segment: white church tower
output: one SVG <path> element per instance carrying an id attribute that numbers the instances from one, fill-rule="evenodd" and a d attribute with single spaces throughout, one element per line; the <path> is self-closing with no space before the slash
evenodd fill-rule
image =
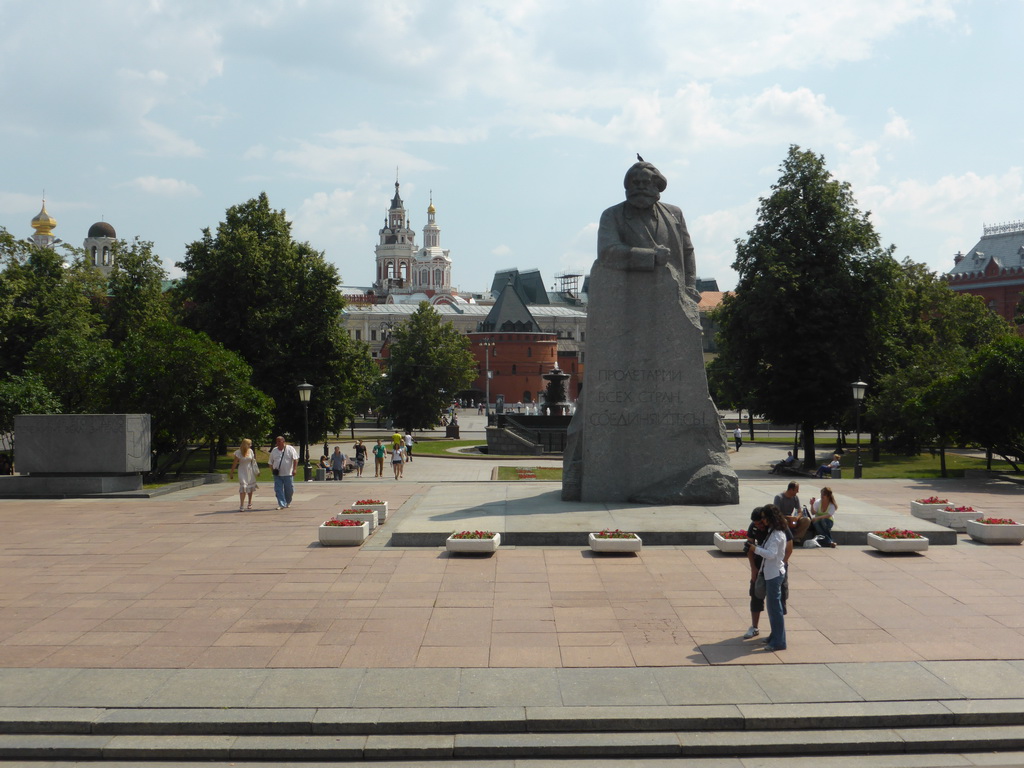
<path id="1" fill-rule="evenodd" d="M 416 251 L 415 234 L 409 226 L 405 208 L 399 193 L 399 182 L 396 178 L 394 196 L 383 227 L 379 232 L 379 243 L 376 247 L 376 278 L 373 288 L 382 295 L 397 293 L 412 293 L 412 264 Z"/>
<path id="2" fill-rule="evenodd" d="M 448 250 L 440 248 L 440 229 L 435 220 L 436 210 L 432 202 L 432 194 L 427 212 L 428 220 L 423 230 L 424 246 L 416 253 L 413 276 L 413 291 L 425 293 L 430 296 L 440 293 L 451 293 L 451 261 Z"/>
<path id="3" fill-rule="evenodd" d="M 87 263 L 99 269 L 105 276 L 109 275 L 114 263 L 114 256 L 113 247 L 116 240 L 116 233 L 113 227 L 108 223 L 101 221 L 92 225 L 83 244 Z"/>

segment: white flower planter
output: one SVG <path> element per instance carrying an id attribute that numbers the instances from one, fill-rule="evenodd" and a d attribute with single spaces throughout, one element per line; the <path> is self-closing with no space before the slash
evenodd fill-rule
<path id="1" fill-rule="evenodd" d="M 723 538 L 717 531 L 714 535 L 714 544 L 722 553 L 743 553 L 745 544 L 747 543 L 745 539 L 729 539 Z"/>
<path id="2" fill-rule="evenodd" d="M 940 510 L 945 509 L 946 506 L 950 506 L 951 502 L 947 502 L 939 504 L 925 504 L 915 501 L 910 501 L 911 514 L 916 517 L 927 520 L 934 521 L 936 517 L 936 513 Z"/>
<path id="3" fill-rule="evenodd" d="M 379 504 L 352 504 L 349 508 L 363 511 L 363 510 L 376 512 L 377 516 L 376 524 L 379 525 L 384 523 L 388 516 L 388 504 L 386 501 Z"/>
<path id="4" fill-rule="evenodd" d="M 590 549 L 596 552 L 639 552 L 642 548 L 642 539 L 634 534 L 629 538 L 604 538 L 600 537 L 595 533 L 589 533 L 588 538 L 588 542 Z"/>
<path id="5" fill-rule="evenodd" d="M 369 525 L 369 531 L 371 534 L 378 524 L 377 512 L 373 511 L 363 511 L 355 512 L 351 510 L 347 512 L 334 515 L 334 519 L 339 520 L 350 519 L 368 523 Z"/>
<path id="6" fill-rule="evenodd" d="M 492 553 L 496 551 L 500 545 L 501 537 L 500 533 L 495 533 L 494 537 L 487 539 L 459 539 L 453 538 L 454 534 L 446 539 L 446 547 L 447 551 L 455 553 Z"/>
<path id="7" fill-rule="evenodd" d="M 883 552 L 920 552 L 927 551 L 929 543 L 928 539 L 923 537 L 915 539 L 889 539 L 881 537 L 871 532 L 867 533 L 867 543 L 876 549 Z"/>
<path id="8" fill-rule="evenodd" d="M 960 512 L 946 511 L 944 508 L 936 513 L 935 522 L 939 525 L 945 526 L 959 532 L 964 532 L 966 529 L 966 522 L 969 520 L 974 520 L 983 516 L 982 512 L 976 510 L 969 512 Z"/>
<path id="9" fill-rule="evenodd" d="M 974 520 L 967 520 L 966 525 L 966 531 L 974 541 L 989 544 L 1021 544 L 1024 540 L 1024 524 L 984 524 Z"/>
<path id="10" fill-rule="evenodd" d="M 325 546 L 357 546 L 362 544 L 369 535 L 369 522 L 364 522 L 358 526 L 331 526 L 323 524 L 319 527 L 319 543 Z"/>

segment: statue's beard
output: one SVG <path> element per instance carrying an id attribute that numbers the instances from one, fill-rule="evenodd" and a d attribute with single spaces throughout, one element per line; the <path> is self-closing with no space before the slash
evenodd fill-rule
<path id="1" fill-rule="evenodd" d="M 660 200 L 660 193 L 655 192 L 651 193 L 641 192 L 627 192 L 627 201 L 636 208 L 650 208 Z"/>

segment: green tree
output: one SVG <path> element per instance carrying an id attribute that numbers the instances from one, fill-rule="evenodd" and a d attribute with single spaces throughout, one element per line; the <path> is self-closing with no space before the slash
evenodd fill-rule
<path id="1" fill-rule="evenodd" d="M 339 431 L 352 408 L 352 393 L 347 378 L 361 352 L 354 348 L 340 324 L 344 304 L 337 269 L 307 243 L 294 242 L 284 211 L 272 210 L 265 192 L 258 197 L 228 209 L 215 234 L 205 228 L 201 239 L 188 245 L 185 259 L 176 265 L 186 273 L 175 291 L 185 324 L 239 353 L 253 369 L 252 383 L 275 399 L 274 431 L 297 433 L 302 429 L 303 411 L 295 388 L 305 380 L 315 387 L 309 406 L 310 439 L 316 441 L 329 431 Z"/>
<path id="2" fill-rule="evenodd" d="M 936 444 L 942 449 L 952 437 L 953 427 L 948 399 L 949 389 L 947 378 L 955 382 L 965 375 L 968 363 L 973 354 L 985 345 L 1013 334 L 1013 329 L 1005 320 L 990 311 L 979 297 L 951 290 L 947 283 L 924 265 L 905 260 L 893 285 L 898 311 L 887 341 L 886 364 L 872 385 L 872 395 L 867 408 L 868 419 L 890 449 L 912 456 L 927 445 Z"/>
<path id="3" fill-rule="evenodd" d="M 151 413 L 154 449 L 159 453 L 172 458 L 191 443 L 205 439 L 265 436 L 271 425 L 273 401 L 250 383 L 251 368 L 237 355 L 203 334 L 178 326 L 166 319 L 148 323 L 144 332 L 129 334 L 123 346 L 123 367 L 117 391 L 118 400 L 130 412 Z M 165 469 L 167 465 L 158 458 L 158 465 Z"/>
<path id="4" fill-rule="evenodd" d="M 64 255 L 53 249 L 37 247 L 29 241 L 18 240 L 0 227 L 0 371 L 18 374 L 25 369 L 26 359 L 36 344 L 63 331 L 84 336 L 100 322 L 98 315 L 103 295 L 103 284 L 97 271 L 84 265 L 80 253 L 76 259 L 74 249 L 66 249 L 74 259 L 66 266 Z"/>
<path id="5" fill-rule="evenodd" d="M 737 241 L 737 255 L 733 267 L 740 273 L 736 292 L 727 296 L 718 312 L 720 355 L 713 374 L 720 390 L 772 420 L 802 425 L 805 467 L 814 467 L 814 430 L 823 425 L 841 426 L 853 420 L 850 382 L 873 374 L 886 352 L 885 336 L 895 311 L 890 287 L 899 269 L 889 249 L 883 249 L 868 214 L 858 211 L 849 183 L 836 181 L 827 170 L 823 156 L 791 146 L 770 196 L 761 199 L 757 223 L 746 239 Z"/>
<path id="6" fill-rule="evenodd" d="M 10 435 L 14 428 L 14 416 L 24 414 L 44 414 L 61 412 L 61 404 L 59 399 L 47 389 L 39 376 L 33 373 L 22 375 L 9 375 L 0 382 L 0 436 Z"/>
<path id="7" fill-rule="evenodd" d="M 104 315 L 107 327 L 107 336 L 116 343 L 122 342 L 128 335 L 152 322 L 168 319 L 170 306 L 164 294 L 164 281 L 168 278 L 160 259 L 153 251 L 153 243 L 136 238 L 130 244 L 120 239 L 114 245 L 114 265 L 108 277 L 108 297 L 104 307 Z"/>
<path id="8" fill-rule="evenodd" d="M 959 434 L 967 441 L 983 446 L 1013 464 L 1016 471 L 1024 458 L 1024 402 L 1019 394 L 1024 390 L 1024 339 L 1015 334 L 1008 334 L 977 350 L 965 367 L 966 375 L 956 382 L 951 394 L 950 413 L 955 414 Z"/>
<path id="9" fill-rule="evenodd" d="M 389 367 L 385 386 L 386 410 L 398 425 L 408 430 L 431 428 L 437 424 L 441 413 L 459 391 L 469 386 L 476 376 L 476 365 L 468 340 L 424 301 L 407 321 L 394 329 L 390 349 Z"/>

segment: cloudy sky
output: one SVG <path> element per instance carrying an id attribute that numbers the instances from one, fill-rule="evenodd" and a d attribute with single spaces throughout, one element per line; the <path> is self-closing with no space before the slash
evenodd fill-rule
<path id="1" fill-rule="evenodd" d="M 715 0 L 571 0 L 244 0 L 119 0 L 0 0 L 0 227 L 26 238 L 44 192 L 60 238 L 79 246 L 93 221 L 110 221 L 120 237 L 150 239 L 173 275 L 186 245 L 223 219 L 225 209 L 264 192 L 294 223 L 294 235 L 326 253 L 348 285 L 368 285 L 373 280 L 374 252 L 397 174 L 419 243 L 432 191 L 443 246 L 452 250 L 453 280 L 462 290 L 485 290 L 499 267 L 539 268 L 550 285 L 556 272 L 590 269 L 601 210 L 622 200 L 621 178 L 638 151 L 670 178 L 663 200 L 682 206 L 696 246 L 699 276 L 717 278 L 723 290 L 735 286 L 734 242 L 754 226 L 758 198 L 768 194 L 790 143 L 822 153 L 835 176 L 851 183 L 861 209 L 870 210 L 884 243 L 940 272 L 952 267 L 952 254 L 975 245 L 984 225 L 1024 219 L 1024 103 L 1020 91 L 1024 3 L 1014 0 Z"/>

